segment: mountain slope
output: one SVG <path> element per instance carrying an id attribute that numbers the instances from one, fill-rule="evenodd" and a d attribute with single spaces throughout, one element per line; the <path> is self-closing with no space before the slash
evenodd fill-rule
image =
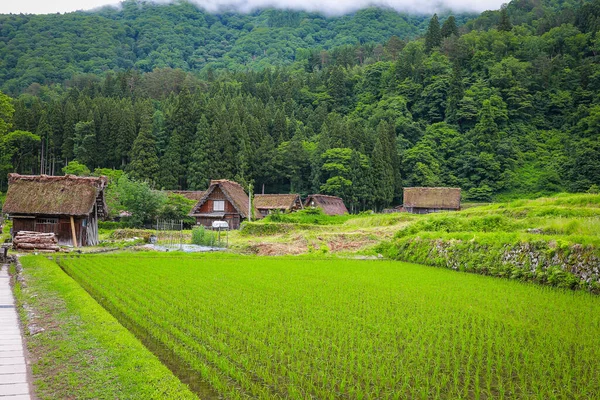
<path id="1" fill-rule="evenodd" d="M 248 14 L 235 13 L 211 14 L 185 1 L 164 6 L 140 1 L 130 0 L 123 3 L 121 8 L 104 8 L 97 11 L 46 15 L 0 15 L 0 79 L 4 91 L 15 94 L 35 82 L 42 84 L 61 82 L 77 73 L 101 74 L 107 70 L 120 70 L 134 68 L 142 72 L 150 71 L 158 67 L 168 67 L 199 71 L 205 68 L 234 70 L 259 69 L 266 66 L 290 64 L 299 58 L 306 57 L 311 49 L 329 49 L 337 46 L 385 42 L 394 35 L 406 40 L 423 33 L 430 16 L 401 14 L 392 10 L 369 8 L 347 16 L 329 17 L 314 13 L 268 9 Z M 457 17 L 459 23 L 469 19 L 468 14 Z"/>

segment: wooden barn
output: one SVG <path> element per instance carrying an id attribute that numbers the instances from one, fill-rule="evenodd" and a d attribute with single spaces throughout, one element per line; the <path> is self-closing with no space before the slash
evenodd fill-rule
<path id="1" fill-rule="evenodd" d="M 198 225 L 202 225 L 206 227 L 212 227 L 212 223 L 216 221 L 224 221 L 228 223 L 230 229 L 239 229 L 242 220 L 248 218 L 249 210 L 249 198 L 242 186 L 235 182 L 227 180 L 212 180 L 209 187 L 191 211 L 190 216 L 195 217 Z M 252 219 L 258 219 L 262 217 L 259 211 L 254 207 Z"/>
<path id="2" fill-rule="evenodd" d="M 326 215 L 342 215 L 348 213 L 348 211 L 343 201 L 340 197 L 318 194 L 314 194 L 308 196 L 305 201 L 305 207 L 312 207 L 321 208 Z"/>
<path id="3" fill-rule="evenodd" d="M 283 213 L 296 211 L 303 208 L 303 204 L 299 194 L 257 194 L 254 198 L 254 204 L 261 214 L 261 215 L 265 216 L 275 211 L 278 211 Z"/>
<path id="4" fill-rule="evenodd" d="M 423 214 L 442 211 L 456 211 L 460 210 L 461 188 L 437 187 L 414 187 L 412 188 L 404 188 L 404 196 L 403 207 L 408 213 Z"/>
<path id="5" fill-rule="evenodd" d="M 13 222 L 13 236 L 20 231 L 31 231 L 55 234 L 60 245 L 86 246 L 98 244 L 98 220 L 107 217 L 107 209 L 104 196 L 107 181 L 106 177 L 77 177 L 72 175 L 62 176 L 33 176 L 13 174 L 9 174 L 9 186 L 2 212 L 9 215 Z"/>

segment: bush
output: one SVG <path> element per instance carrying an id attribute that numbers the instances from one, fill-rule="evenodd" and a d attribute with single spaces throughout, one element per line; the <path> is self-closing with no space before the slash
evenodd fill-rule
<path id="1" fill-rule="evenodd" d="M 191 243 L 195 245 L 204 246 L 214 246 L 219 247 L 223 244 L 223 240 L 219 241 L 217 232 L 212 231 L 208 230 L 203 226 L 199 226 L 192 229 L 192 236 Z"/>
<path id="2" fill-rule="evenodd" d="M 356 215 L 344 214 L 346 215 L 327 215 L 323 213 L 322 209 L 318 208 L 308 208 L 291 213 L 274 213 L 267 216 L 262 220 L 265 222 L 299 224 L 333 225 L 338 224 L 342 224 L 349 219 L 356 218 Z"/>
<path id="3" fill-rule="evenodd" d="M 98 224 L 99 229 L 111 230 L 120 229 L 124 229 L 129 227 L 128 223 L 123 222 L 111 221 L 99 221 Z"/>

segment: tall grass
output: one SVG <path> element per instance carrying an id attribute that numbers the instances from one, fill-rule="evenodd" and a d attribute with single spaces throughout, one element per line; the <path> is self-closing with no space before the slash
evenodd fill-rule
<path id="1" fill-rule="evenodd" d="M 191 242 L 193 244 L 201 246 L 216 246 L 218 247 L 222 245 L 224 241 L 223 240 L 219 241 L 219 237 L 217 232 L 207 229 L 203 226 L 197 226 L 192 229 Z M 223 237 L 224 235 L 227 233 L 223 233 Z"/>

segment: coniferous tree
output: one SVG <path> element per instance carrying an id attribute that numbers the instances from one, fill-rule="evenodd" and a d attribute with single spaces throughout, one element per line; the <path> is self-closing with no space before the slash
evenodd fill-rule
<path id="1" fill-rule="evenodd" d="M 212 176 L 211 159 L 211 155 L 213 155 L 213 160 L 217 153 L 216 142 L 212 142 L 216 139 L 211 135 L 211 128 L 205 116 L 202 116 L 198 124 L 195 139 L 188 169 L 188 185 L 191 190 L 202 190 L 207 188 L 211 178 L 218 178 Z"/>
<path id="2" fill-rule="evenodd" d="M 512 30 L 512 25 L 510 21 L 510 19 L 508 15 L 507 8 L 504 4 L 501 8 L 500 13 L 500 19 L 498 25 L 498 30 L 508 32 Z"/>
<path id="3" fill-rule="evenodd" d="M 155 182 L 157 178 L 159 170 L 159 159 L 157 154 L 156 141 L 152 129 L 152 119 L 150 115 L 145 114 L 140 117 L 140 127 L 138 135 L 133 144 L 130 157 L 131 161 L 128 167 L 129 175 L 134 179 Z"/>
<path id="4" fill-rule="evenodd" d="M 181 137 L 176 129 L 172 134 L 168 145 L 164 155 L 160 161 L 160 170 L 158 176 L 158 185 L 164 189 L 182 189 L 180 185 L 180 178 L 183 172 L 181 162 Z"/>
<path id="5" fill-rule="evenodd" d="M 52 132 L 51 128 L 48 122 L 47 112 L 43 112 L 39 121 L 38 126 L 36 130 L 36 135 L 40 137 L 41 142 L 40 161 L 40 174 L 50 174 L 48 161 L 51 157 L 49 153 L 52 146 L 51 140 Z"/>
<path id="6" fill-rule="evenodd" d="M 428 29 L 425 38 L 425 48 L 427 52 L 431 52 L 432 49 L 440 46 L 442 41 L 442 37 L 441 30 L 437 14 L 434 14 L 429 23 Z"/>
<path id="7" fill-rule="evenodd" d="M 460 65 L 454 62 L 452 70 L 452 76 L 450 80 L 450 85 L 448 93 L 445 112 L 447 121 L 451 123 L 458 123 L 459 118 L 458 113 L 459 104 L 464 95 L 464 85 L 462 81 L 462 71 Z"/>
<path id="8" fill-rule="evenodd" d="M 389 127 L 386 121 L 382 121 L 377 128 L 377 137 L 372 157 L 372 167 L 374 187 L 373 190 L 373 200 L 379 210 L 391 204 L 394 198 L 395 180 L 394 168 L 390 150 L 390 144 Z"/>
<path id="9" fill-rule="evenodd" d="M 459 32 L 456 23 L 455 17 L 451 15 L 444 22 L 441 29 L 441 34 L 442 38 L 447 38 L 453 35 L 458 36 L 459 36 Z"/>
<path id="10" fill-rule="evenodd" d="M 75 126 L 75 140 L 74 153 L 76 160 L 92 169 L 96 166 L 95 160 L 97 155 L 94 125 L 94 120 L 89 121 L 80 121 Z"/>
<path id="11" fill-rule="evenodd" d="M 120 118 L 118 130 L 118 135 L 116 139 L 116 150 L 118 158 L 120 161 L 120 166 L 125 167 L 128 163 L 132 145 L 137 136 L 133 108 L 131 102 L 123 99 L 120 104 L 122 108 L 119 113 L 120 114 Z"/>
<path id="12" fill-rule="evenodd" d="M 62 146 L 62 157 L 66 163 L 74 158 L 74 154 L 73 152 L 74 148 L 75 134 L 75 126 L 78 121 L 77 116 L 77 111 L 73 103 L 69 101 L 65 107 L 65 120 L 63 129 Z"/>

